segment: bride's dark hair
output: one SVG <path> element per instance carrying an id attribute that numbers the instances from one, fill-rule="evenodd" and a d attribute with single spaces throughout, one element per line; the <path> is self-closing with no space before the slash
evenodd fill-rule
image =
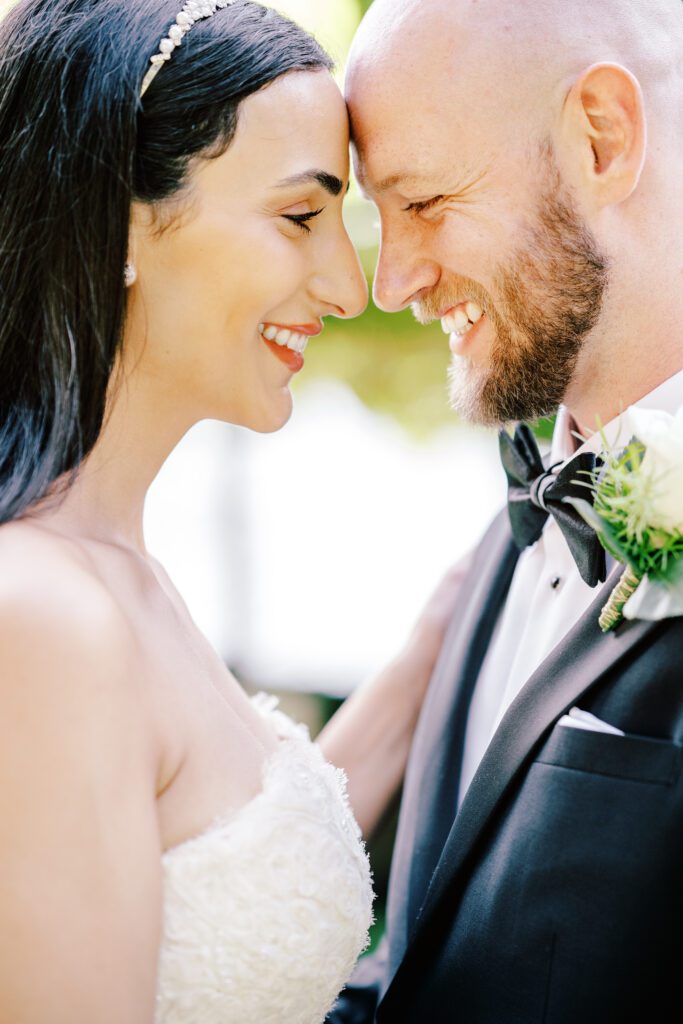
<path id="1" fill-rule="evenodd" d="M 108 388 L 123 330 L 126 307 L 124 280 L 131 202 L 160 203 L 183 191 L 192 157 L 219 155 L 228 148 L 236 129 L 240 102 L 287 72 L 332 68 L 332 60 L 306 32 L 271 9 L 242 0 L 195 24 L 141 101 L 138 94 L 150 60 L 182 6 L 182 0 L 23 0 L 4 18 L 0 32 L 0 524 L 16 517 L 45 495 L 55 480 L 74 471 L 94 446 L 102 428 Z"/>

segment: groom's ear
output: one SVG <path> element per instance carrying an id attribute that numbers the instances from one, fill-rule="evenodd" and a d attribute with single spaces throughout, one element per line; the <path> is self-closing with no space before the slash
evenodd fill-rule
<path id="1" fill-rule="evenodd" d="M 623 66 L 611 63 L 600 63 L 587 68 L 572 85 L 566 97 L 562 112 L 561 136 L 558 156 L 568 178 L 585 196 L 587 191 L 597 207 L 601 207 L 622 202 L 632 194 L 639 183 L 646 155 L 647 129 L 642 89 L 634 75 Z"/>

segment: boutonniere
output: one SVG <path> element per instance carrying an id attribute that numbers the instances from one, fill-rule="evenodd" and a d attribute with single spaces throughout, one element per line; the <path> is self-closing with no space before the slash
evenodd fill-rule
<path id="1" fill-rule="evenodd" d="M 683 615 L 683 408 L 674 416 L 663 412 L 630 408 L 621 419 L 623 435 L 632 438 L 625 448 L 610 447 L 603 433 L 602 463 L 584 484 L 592 490 L 593 503 L 582 499 L 567 499 L 596 532 L 605 550 L 627 567 L 602 611 L 599 622 L 604 633 L 613 630 L 624 618 L 654 621 Z"/>

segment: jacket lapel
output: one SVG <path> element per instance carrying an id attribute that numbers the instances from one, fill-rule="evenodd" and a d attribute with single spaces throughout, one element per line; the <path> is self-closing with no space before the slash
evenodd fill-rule
<path id="1" fill-rule="evenodd" d="M 507 789 L 546 732 L 560 715 L 566 712 L 601 675 L 642 641 L 660 623 L 642 622 L 623 623 L 615 632 L 605 635 L 599 630 L 598 619 L 600 611 L 624 568 L 618 566 L 585 614 L 528 681 L 509 709 L 488 748 L 459 811 L 432 879 L 417 924 L 414 947 L 424 934 L 430 918 L 445 894 L 463 872 L 484 827 L 491 819 Z"/>

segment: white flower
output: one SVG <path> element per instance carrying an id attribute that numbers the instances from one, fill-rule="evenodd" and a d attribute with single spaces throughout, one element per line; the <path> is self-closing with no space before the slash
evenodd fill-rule
<path id="1" fill-rule="evenodd" d="M 647 488 L 648 500 L 647 518 L 649 527 L 671 533 L 677 531 L 683 534 L 683 406 L 675 416 L 661 411 L 634 408 L 628 410 L 621 421 L 628 433 L 627 441 L 634 435 L 645 447 L 646 451 L 638 473 Z"/>
<path id="2" fill-rule="evenodd" d="M 683 616 L 683 587 L 668 587 L 652 582 L 646 575 L 633 594 L 626 603 L 623 610 L 623 614 L 626 619 L 633 620 L 660 621 L 667 618 Z"/>

